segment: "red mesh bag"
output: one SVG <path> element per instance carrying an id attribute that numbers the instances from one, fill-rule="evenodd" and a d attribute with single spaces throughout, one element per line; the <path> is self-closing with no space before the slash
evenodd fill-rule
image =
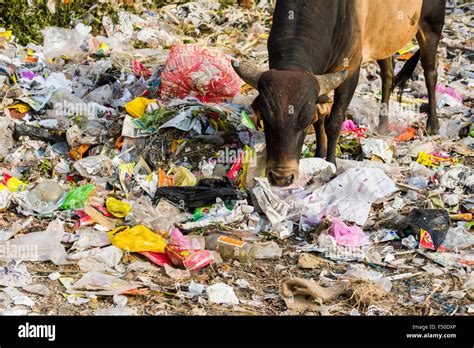
<path id="1" fill-rule="evenodd" d="M 244 83 L 232 68 L 231 62 L 231 58 L 214 49 L 205 48 L 193 45 L 177 45 L 172 47 L 164 70 L 161 77 L 160 93 L 163 99 L 183 98 L 191 94 L 203 102 L 213 102 L 217 103 L 232 99 Z"/>

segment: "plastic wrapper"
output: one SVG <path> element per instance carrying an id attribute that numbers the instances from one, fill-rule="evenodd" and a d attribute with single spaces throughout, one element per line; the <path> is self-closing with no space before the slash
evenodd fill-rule
<path id="1" fill-rule="evenodd" d="M 12 199 L 12 195 L 10 191 L 4 187 L 0 187 L 0 211 L 6 209 L 8 209 L 11 203 Z"/>
<path id="2" fill-rule="evenodd" d="M 238 156 L 235 162 L 231 168 L 227 173 L 229 178 L 234 181 L 239 188 L 245 188 L 246 178 L 250 163 L 249 163 L 251 159 L 255 157 L 255 153 L 253 149 L 246 145 L 244 150 Z"/>
<path id="3" fill-rule="evenodd" d="M 182 281 L 186 279 L 189 279 L 191 275 L 189 271 L 187 270 L 177 269 L 165 263 L 164 267 L 166 274 L 172 278 L 173 279 L 178 281 Z"/>
<path id="4" fill-rule="evenodd" d="M 282 250 L 277 243 L 271 241 L 268 242 L 254 243 L 251 248 L 250 255 L 253 258 L 258 260 L 271 259 L 279 259 L 282 255 Z"/>
<path id="5" fill-rule="evenodd" d="M 215 49 L 205 48 L 193 45 L 178 45 L 172 47 L 162 77 L 162 83 L 160 87 L 160 93 L 163 98 L 183 98 L 193 93 L 200 101 L 209 102 L 221 102 L 227 99 L 232 99 L 236 94 L 244 83 L 235 72 L 231 65 L 231 58 L 226 56 Z"/>
<path id="6" fill-rule="evenodd" d="M 133 205 L 133 217 L 135 224 L 141 224 L 146 226 L 152 230 L 166 237 L 174 228 L 174 224 L 181 221 L 183 219 L 187 219 L 186 214 L 180 213 L 179 209 L 165 200 L 160 200 L 155 208 L 148 196 L 142 196 L 135 201 Z"/>
<path id="7" fill-rule="evenodd" d="M 456 159 L 448 158 L 437 156 L 423 152 L 420 152 L 418 155 L 417 162 L 426 166 L 429 167 L 435 168 L 441 165 L 451 165 L 457 163 Z"/>
<path id="8" fill-rule="evenodd" d="M 166 254 L 171 261 L 175 266 L 183 267 L 190 271 L 199 269 L 204 267 L 214 262 L 213 256 L 211 252 L 207 250 L 197 250 L 189 249 L 173 245 L 166 245 Z"/>
<path id="9" fill-rule="evenodd" d="M 419 242 L 420 247 L 427 249 L 435 250 L 435 247 L 430 235 L 431 234 L 422 229 L 420 231 L 420 244 Z M 437 249 L 437 251 L 445 251 L 445 249 L 444 245 L 440 245 Z"/>
<path id="10" fill-rule="evenodd" d="M 11 192 L 23 191 L 26 190 L 27 186 L 25 183 L 5 172 L 0 173 L 0 190 L 7 189 Z"/>
<path id="11" fill-rule="evenodd" d="M 406 142 L 412 140 L 416 135 L 416 131 L 414 128 L 410 127 L 406 128 L 401 134 L 399 134 L 396 138 L 397 141 Z"/>
<path id="12" fill-rule="evenodd" d="M 422 230 L 423 241 L 424 245 L 428 248 L 433 248 L 434 250 L 438 250 L 442 244 L 445 238 L 449 228 L 450 219 L 447 211 L 443 209 L 434 209 L 420 210 L 415 208 L 406 216 L 405 226 L 400 226 L 402 230 L 409 234 L 418 234 Z"/>
<path id="13" fill-rule="evenodd" d="M 370 281 L 378 285 L 384 292 L 389 293 L 392 288 L 392 284 L 391 280 L 385 277 L 379 272 L 372 270 L 367 269 L 364 265 L 356 264 L 358 265 L 351 265 L 349 270 L 346 271 L 342 276 L 343 278 L 352 279 L 358 279 Z"/>
<path id="14" fill-rule="evenodd" d="M 364 134 L 368 131 L 366 127 L 360 127 L 353 122 L 355 121 L 349 120 L 344 121 L 341 127 L 341 134 L 352 134 L 359 138 L 363 138 L 367 135 Z"/>
<path id="15" fill-rule="evenodd" d="M 459 226 L 454 228 L 450 228 L 443 243 L 447 250 L 454 250 L 458 249 L 459 250 L 468 248 L 474 245 L 474 236 L 470 232 L 466 231 L 463 226 Z"/>
<path id="16" fill-rule="evenodd" d="M 196 244 L 190 236 L 184 236 L 179 229 L 175 228 L 170 236 L 170 243 L 166 249 L 166 254 L 174 265 L 183 267 L 190 271 L 202 268 L 214 262 L 213 254 L 209 250 L 198 249 L 192 248 Z M 191 236 L 195 238 L 199 236 Z"/>
<path id="17" fill-rule="evenodd" d="M 112 197 L 108 197 L 106 201 L 106 205 L 107 209 L 112 215 L 116 217 L 121 218 L 125 217 L 132 209 L 131 205 L 125 202 L 116 199 Z"/>
<path id="18" fill-rule="evenodd" d="M 102 231 L 98 231 L 90 228 L 86 228 L 84 229 L 77 229 L 76 234 L 78 235 L 78 239 L 74 243 L 71 249 L 76 250 L 80 250 L 85 249 L 91 247 L 101 247 L 106 246 L 112 244 L 108 236 L 107 232 Z"/>

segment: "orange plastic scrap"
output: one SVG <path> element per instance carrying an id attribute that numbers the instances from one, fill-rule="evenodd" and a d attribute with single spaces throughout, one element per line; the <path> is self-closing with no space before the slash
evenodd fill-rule
<path id="1" fill-rule="evenodd" d="M 408 127 L 404 132 L 396 137 L 396 140 L 399 141 L 406 142 L 412 140 L 416 135 L 416 131 L 414 128 L 410 127 Z"/>
<path id="2" fill-rule="evenodd" d="M 87 150 L 92 146 L 89 144 L 83 144 L 78 147 L 74 148 L 70 150 L 69 155 L 72 159 L 77 160 L 82 159 L 85 152 L 86 154 Z"/>
<path id="3" fill-rule="evenodd" d="M 38 62 L 38 57 L 34 56 L 27 55 L 25 58 L 25 62 L 30 63 L 34 63 Z"/>
<path id="4" fill-rule="evenodd" d="M 132 295 L 145 295 L 149 294 L 149 290 L 146 288 L 137 289 L 139 288 L 135 289 L 131 289 L 124 292 L 121 294 Z"/>
<path id="5" fill-rule="evenodd" d="M 470 265 L 470 266 L 474 265 L 474 260 L 465 259 L 461 259 L 460 258 L 459 263 L 466 265 Z"/>
<path id="6" fill-rule="evenodd" d="M 450 215 L 451 220 L 458 221 L 471 221 L 473 218 L 473 214 L 471 213 L 464 213 L 462 214 L 456 214 Z"/>
<path id="7" fill-rule="evenodd" d="M 160 168 L 158 170 L 158 187 L 162 187 L 173 186 L 173 178 L 169 176 L 166 175 L 165 171 Z"/>
<path id="8" fill-rule="evenodd" d="M 122 148 L 124 141 L 124 136 L 120 135 L 122 136 L 119 136 L 116 140 L 115 144 L 115 148 L 120 150 Z"/>
<path id="9" fill-rule="evenodd" d="M 397 60 L 402 61 L 406 61 L 410 59 L 414 54 L 415 53 L 407 53 L 405 54 L 404 54 L 398 57 Z"/>

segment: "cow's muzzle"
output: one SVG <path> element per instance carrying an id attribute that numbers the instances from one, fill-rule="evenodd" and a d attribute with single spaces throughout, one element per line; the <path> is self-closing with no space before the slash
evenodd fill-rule
<path id="1" fill-rule="evenodd" d="M 269 181 L 271 185 L 279 187 L 285 187 L 289 186 L 293 184 L 297 178 L 299 172 L 291 170 L 290 171 L 270 170 L 272 169 L 268 170 L 267 171 L 267 176 Z"/>

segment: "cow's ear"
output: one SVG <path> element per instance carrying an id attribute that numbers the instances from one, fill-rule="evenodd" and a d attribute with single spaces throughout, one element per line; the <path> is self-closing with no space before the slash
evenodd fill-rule
<path id="1" fill-rule="evenodd" d="M 318 97 L 331 91 L 336 89 L 338 87 L 344 82 L 348 75 L 348 71 L 344 69 L 344 71 L 333 73 L 321 75 L 314 75 L 319 85 L 319 93 Z"/>
<path id="2" fill-rule="evenodd" d="M 232 65 L 235 71 L 240 77 L 243 80 L 251 86 L 256 89 L 258 89 L 258 82 L 265 69 L 261 69 L 247 62 L 240 62 L 236 60 L 232 60 Z"/>

